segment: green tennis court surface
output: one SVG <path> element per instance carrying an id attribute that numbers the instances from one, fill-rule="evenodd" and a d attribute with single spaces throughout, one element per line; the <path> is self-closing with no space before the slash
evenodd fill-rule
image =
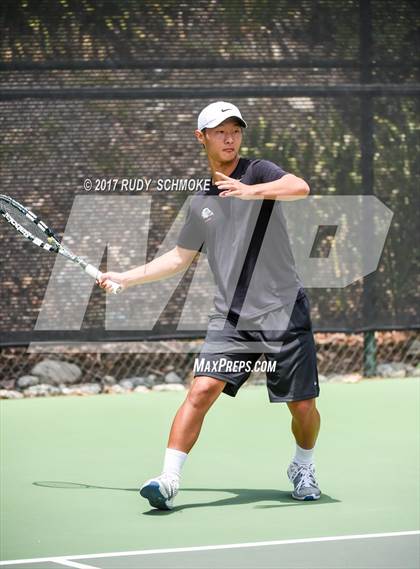
<path id="1" fill-rule="evenodd" d="M 420 515 L 419 476 L 420 380 L 414 379 L 397 380 L 367 381 L 357 384 L 331 384 L 323 386 L 319 407 L 324 420 L 316 454 L 317 472 L 324 495 L 319 502 L 303 503 L 292 501 L 286 471 L 294 446 L 289 430 L 290 415 L 284 405 L 269 405 L 265 388 L 253 387 L 242 390 L 235 400 L 222 396 L 209 413 L 199 442 L 185 465 L 181 491 L 172 512 L 151 511 L 136 489 L 143 480 L 159 473 L 172 416 L 185 395 L 181 393 L 158 393 L 78 398 L 54 398 L 1 402 L 1 553 L 3 566 L 47 568 L 64 566 L 109 568 L 202 567 L 332 567 L 418 568 Z"/>

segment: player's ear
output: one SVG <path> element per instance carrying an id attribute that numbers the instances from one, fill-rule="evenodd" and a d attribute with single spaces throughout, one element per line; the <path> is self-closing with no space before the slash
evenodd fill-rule
<path id="1" fill-rule="evenodd" d="M 197 129 L 194 133 L 196 138 L 203 147 L 204 149 L 205 147 L 204 141 L 205 137 L 205 129 L 204 129 L 201 131 Z"/>

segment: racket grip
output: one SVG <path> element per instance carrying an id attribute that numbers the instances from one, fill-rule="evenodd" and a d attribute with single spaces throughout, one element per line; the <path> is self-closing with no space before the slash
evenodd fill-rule
<path id="1" fill-rule="evenodd" d="M 90 275 L 93 278 L 97 280 L 101 277 L 103 273 L 97 269 L 97 268 L 90 264 L 88 264 L 84 269 L 86 273 Z M 110 291 L 114 294 L 117 294 L 121 292 L 122 288 L 120 284 L 112 281 L 108 281 L 111 287 L 112 287 L 112 291 Z"/>

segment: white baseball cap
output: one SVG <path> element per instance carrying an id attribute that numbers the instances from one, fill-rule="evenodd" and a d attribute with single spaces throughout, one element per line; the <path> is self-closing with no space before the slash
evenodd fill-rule
<path id="1" fill-rule="evenodd" d="M 199 114 L 198 119 L 197 128 L 201 131 L 205 128 L 213 128 L 217 126 L 225 120 L 232 117 L 238 118 L 242 127 L 246 128 L 247 124 L 243 119 L 239 109 L 231 103 L 223 101 L 217 101 L 206 106 Z"/>

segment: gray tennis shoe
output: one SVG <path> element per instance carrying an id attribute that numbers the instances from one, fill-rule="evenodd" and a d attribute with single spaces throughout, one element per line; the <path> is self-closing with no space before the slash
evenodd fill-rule
<path id="1" fill-rule="evenodd" d="M 294 485 L 294 490 L 292 493 L 292 498 L 302 501 L 310 501 L 317 500 L 322 496 L 315 477 L 315 469 L 313 464 L 306 465 L 304 464 L 299 464 L 292 462 L 288 468 L 287 473 L 290 480 Z"/>
<path id="2" fill-rule="evenodd" d="M 169 510 L 173 508 L 174 499 L 179 490 L 179 479 L 170 477 L 164 474 L 163 474 L 155 478 L 146 481 L 140 489 L 140 495 L 145 498 L 148 499 L 150 506 L 162 510 Z"/>

